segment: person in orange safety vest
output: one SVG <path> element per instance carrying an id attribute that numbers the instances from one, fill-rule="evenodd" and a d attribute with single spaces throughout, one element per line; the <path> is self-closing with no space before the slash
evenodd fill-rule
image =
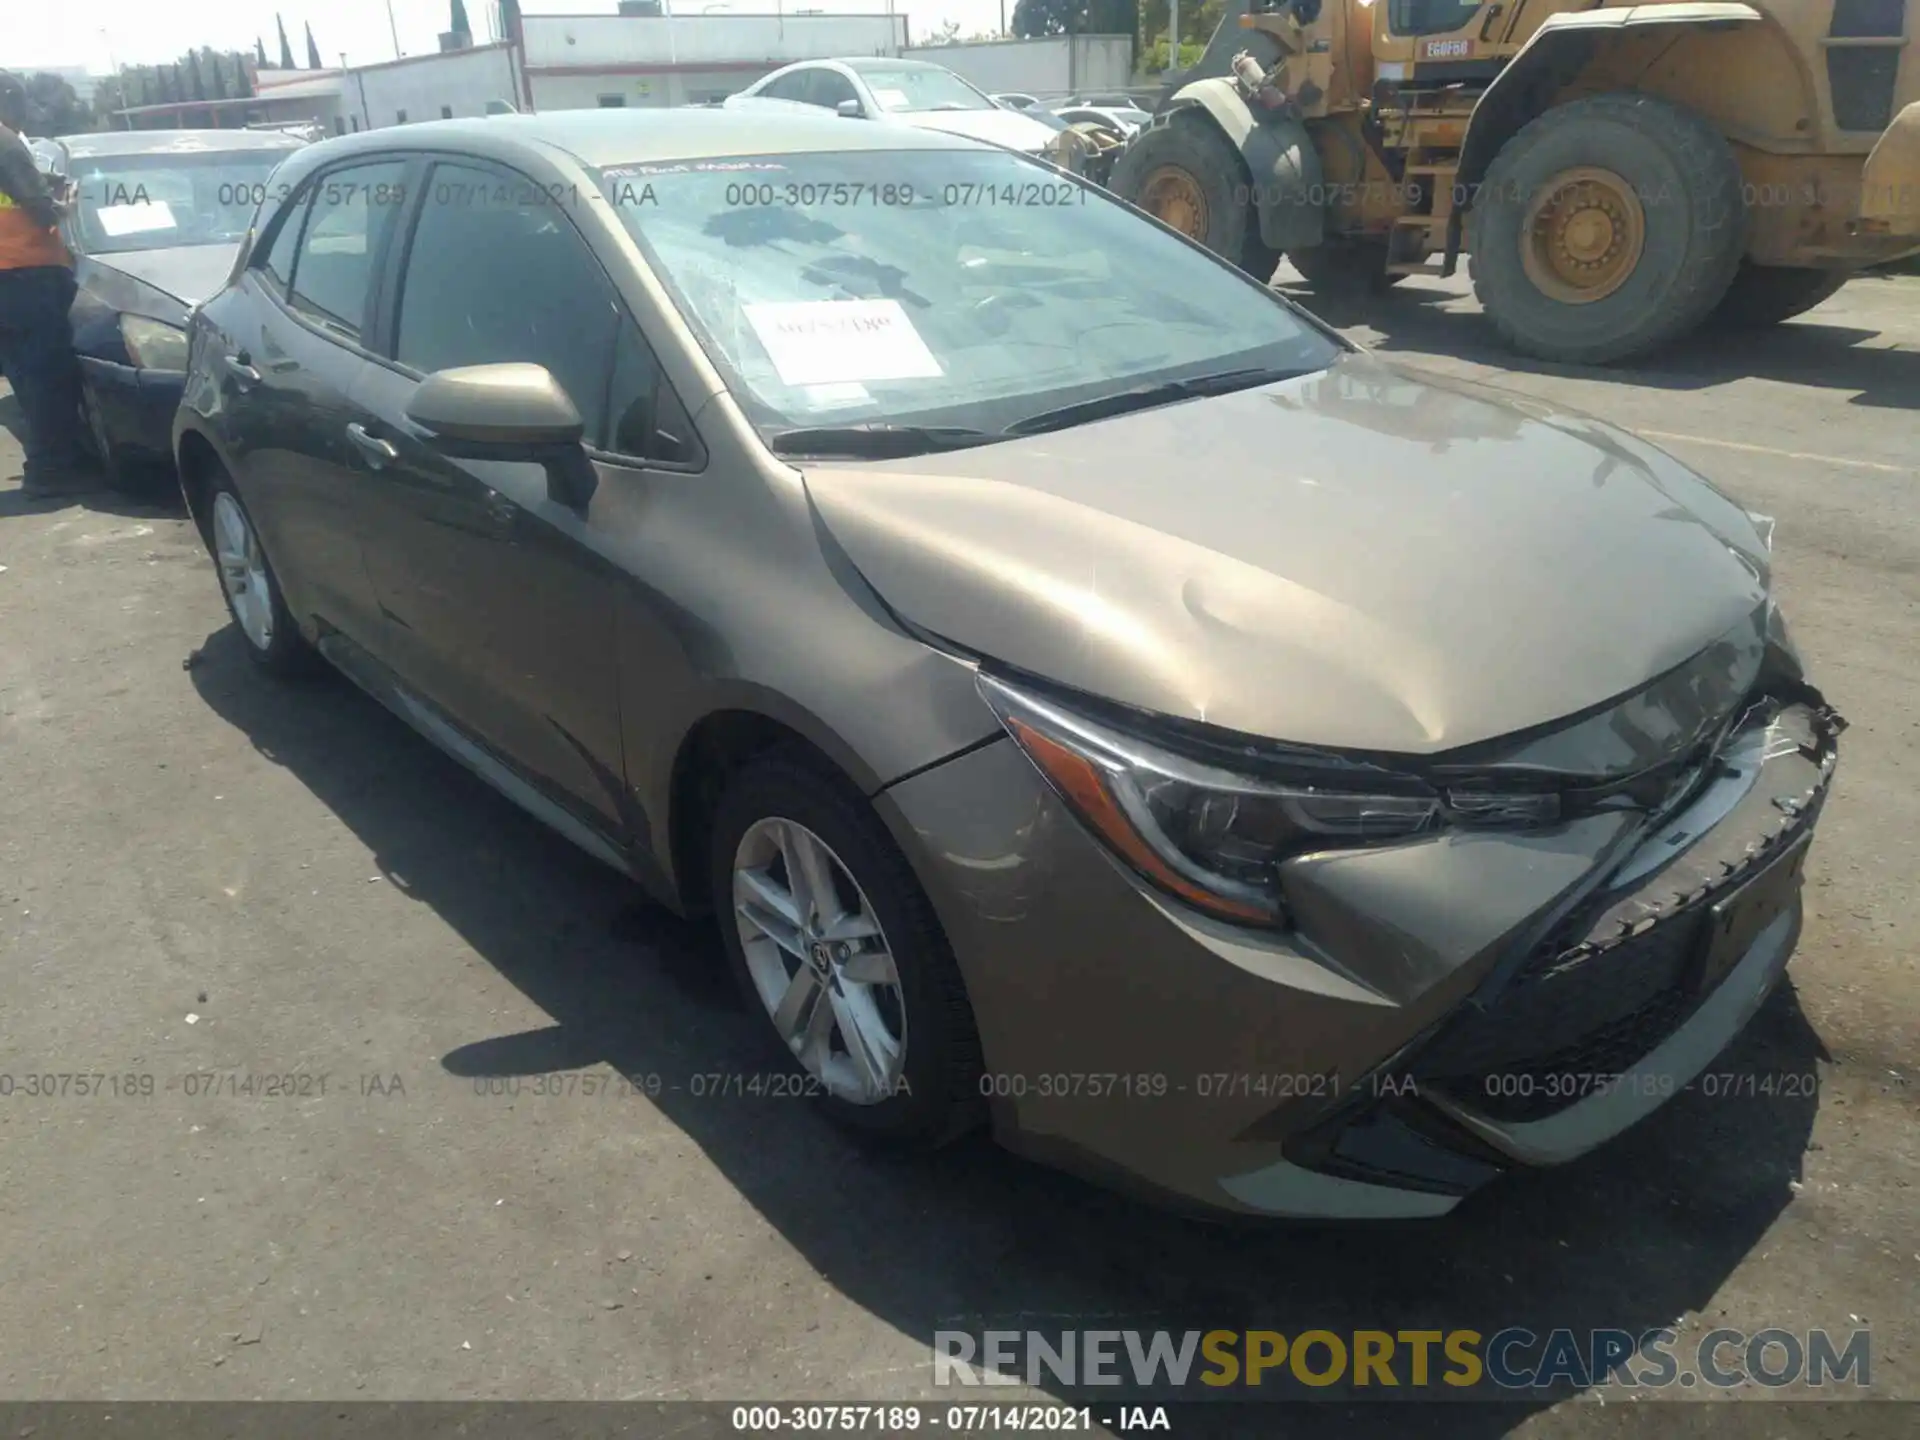
<path id="1" fill-rule="evenodd" d="M 17 78 L 0 73 L 0 372 L 12 389 L 25 422 L 23 491 L 35 498 L 62 497 L 94 489 L 81 446 L 80 380 L 69 311 L 77 289 L 70 255 L 58 232 L 59 206 L 20 134 L 27 122 L 27 92 Z"/>

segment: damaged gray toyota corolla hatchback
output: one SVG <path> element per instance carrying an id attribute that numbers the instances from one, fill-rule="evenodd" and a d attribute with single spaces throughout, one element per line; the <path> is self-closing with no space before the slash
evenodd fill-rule
<path id="1" fill-rule="evenodd" d="M 1798 933 L 1803 857 L 1832 776 L 1839 721 L 1808 683 L 1770 595 L 1769 529 L 1665 454 L 1609 426 L 1382 365 L 1165 227 L 1030 159 L 957 137 L 787 116 L 595 112 L 418 126 L 325 142 L 291 160 L 227 291 L 198 311 L 177 443 L 185 487 L 252 655 L 278 669 L 314 648 L 513 799 L 683 912 L 714 914 L 756 1022 L 836 1121 L 881 1141 L 935 1143 L 986 1117 L 1010 1146 L 1186 1204 L 1287 1217 L 1437 1216 L 1502 1170 L 1569 1160 L 1652 1111 L 1711 1061 L 1779 980 Z"/>

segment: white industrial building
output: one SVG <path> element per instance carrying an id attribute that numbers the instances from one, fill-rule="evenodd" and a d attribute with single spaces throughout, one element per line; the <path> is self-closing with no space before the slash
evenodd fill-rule
<path id="1" fill-rule="evenodd" d="M 910 47 L 907 15 L 892 13 L 796 13 L 671 15 L 655 0 L 624 0 L 616 14 L 524 16 L 506 39 L 475 45 L 466 36 L 442 36 L 442 52 L 334 70 L 261 70 L 252 98 L 145 106 L 120 113 L 124 124 L 148 128 L 313 122 L 331 134 L 444 118 L 478 116 L 509 106 L 524 111 L 701 103 L 736 93 L 771 71 L 798 60 L 847 56 L 912 56 L 944 64 L 990 93 L 1021 92 L 1044 98 L 1128 89 L 1132 70 L 1132 36 L 1092 35 Z"/>
<path id="2" fill-rule="evenodd" d="M 145 127 L 314 122 L 332 134 L 434 119 L 483 115 L 506 104 L 523 111 L 632 106 L 671 106 L 719 99 L 796 60 L 858 55 L 898 56 L 907 48 L 908 24 L 905 14 L 740 14 L 681 16 L 647 13 L 649 0 L 629 0 L 622 14 L 525 16 L 507 39 L 475 45 L 464 37 L 444 36 L 442 52 L 335 70 L 258 72 L 256 95 L 243 100 L 174 103 L 121 112 L 128 123 Z"/>

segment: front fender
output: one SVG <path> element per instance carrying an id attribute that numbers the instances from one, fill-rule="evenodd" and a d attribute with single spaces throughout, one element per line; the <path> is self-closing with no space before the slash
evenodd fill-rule
<path id="1" fill-rule="evenodd" d="M 1907 105 L 1877 141 L 1865 162 L 1862 179 L 1863 190 L 1859 218 L 1878 232 L 1897 237 L 1920 237 L 1920 101 Z"/>
<path id="2" fill-rule="evenodd" d="M 1189 83 L 1174 93 L 1169 108 L 1196 107 L 1204 110 L 1241 154 L 1249 170 L 1262 241 L 1270 248 L 1283 251 L 1313 247 L 1324 238 L 1325 208 L 1319 155 L 1303 123 L 1295 117 L 1258 117 L 1231 79 L 1209 78 Z"/>
<path id="3" fill-rule="evenodd" d="M 1556 14 L 1547 18 L 1482 93 L 1470 117 L 1455 178 L 1457 198 L 1448 237 L 1447 258 L 1450 265 L 1459 251 L 1462 219 L 1497 152 L 1510 137 L 1547 108 L 1549 99 L 1584 70 L 1602 41 L 1624 30 L 1656 25 L 1712 29 L 1762 22 L 1762 13 L 1751 5 L 1714 0 L 1710 3 L 1657 4 Z"/>

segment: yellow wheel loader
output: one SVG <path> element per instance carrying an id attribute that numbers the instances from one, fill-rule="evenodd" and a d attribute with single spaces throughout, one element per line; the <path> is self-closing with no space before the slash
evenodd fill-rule
<path id="1" fill-rule="evenodd" d="M 1483 310 L 1512 347 L 1547 360 L 1601 365 L 1640 356 L 1704 324 L 1734 328 L 1772 325 L 1828 299 L 1858 269 L 1920 252 L 1920 47 L 1913 0 L 1756 0 L 1752 3 L 1618 3 L 1592 0 L 1234 0 L 1199 64 L 1173 85 L 1155 117 L 1116 159 L 1109 184 L 1117 194 L 1264 280 L 1284 253 L 1311 285 L 1383 288 L 1410 274 L 1452 274 L 1464 253 Z"/>

